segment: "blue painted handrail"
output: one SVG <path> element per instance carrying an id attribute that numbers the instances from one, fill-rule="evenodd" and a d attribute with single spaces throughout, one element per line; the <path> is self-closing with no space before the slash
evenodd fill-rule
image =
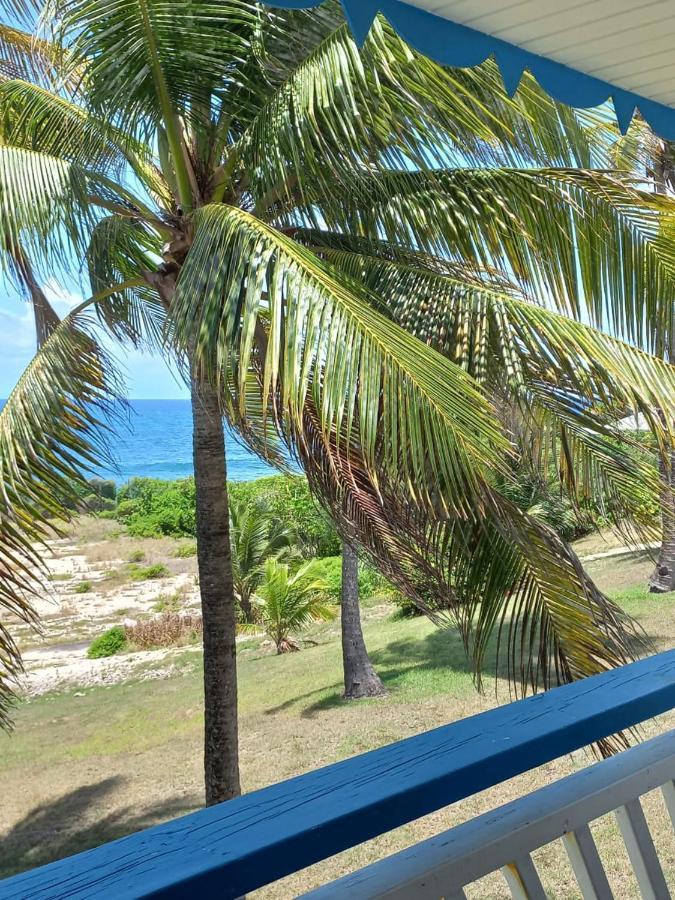
<path id="1" fill-rule="evenodd" d="M 0 882 L 0 898 L 96 898 L 165 897 L 234 898 L 394 828 L 675 707 L 675 649 L 629 665 L 486 712 L 309 773 Z"/>

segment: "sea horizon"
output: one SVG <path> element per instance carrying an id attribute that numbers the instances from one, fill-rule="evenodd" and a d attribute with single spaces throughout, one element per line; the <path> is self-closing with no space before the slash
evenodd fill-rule
<path id="1" fill-rule="evenodd" d="M 114 480 L 118 485 L 136 477 L 148 477 L 171 481 L 193 475 L 192 450 L 192 426 L 191 403 L 187 398 L 165 399 L 140 398 L 126 401 L 127 412 L 120 419 L 110 422 L 108 445 L 114 464 L 98 466 L 95 477 Z M 276 474 L 276 470 L 268 466 L 246 448 L 241 445 L 232 431 L 225 427 L 228 480 L 245 481 Z M 7 400 L 0 401 L 0 410 Z"/>

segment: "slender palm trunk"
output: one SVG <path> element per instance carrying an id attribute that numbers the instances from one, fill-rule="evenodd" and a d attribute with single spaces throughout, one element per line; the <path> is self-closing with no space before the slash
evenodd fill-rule
<path id="1" fill-rule="evenodd" d="M 244 621 L 247 624 L 253 624 L 255 620 L 251 598 L 248 593 L 241 593 L 239 597 L 239 604 Z"/>
<path id="2" fill-rule="evenodd" d="M 660 459 L 660 468 L 663 485 L 661 500 L 662 541 L 657 563 L 649 583 L 649 590 L 653 593 L 675 592 L 675 449 L 667 460 Z M 667 194 L 672 175 L 670 152 L 670 146 L 664 142 L 654 161 L 654 180 L 656 193 Z M 670 344 L 668 357 L 671 364 L 675 364 L 675 336 L 671 333 L 669 337 Z M 662 347 L 664 353 L 667 347 Z"/>
<path id="3" fill-rule="evenodd" d="M 666 462 L 661 459 L 661 474 L 664 485 L 661 500 L 662 542 L 656 566 L 649 583 L 650 593 L 663 593 L 675 591 L 675 451 Z"/>
<path id="4" fill-rule="evenodd" d="M 364 640 L 360 618 L 358 579 L 358 557 L 354 548 L 345 541 L 343 545 L 342 568 L 341 620 L 345 699 L 357 699 L 367 697 L 381 696 L 386 693 L 382 682 L 370 662 Z"/>
<path id="5" fill-rule="evenodd" d="M 205 730 L 204 761 L 206 804 L 210 805 L 227 800 L 240 794 L 238 746 L 236 643 L 236 601 L 233 587 L 223 422 L 215 390 L 193 372 L 191 382 L 191 394 L 194 436 L 193 443 L 196 495 L 198 564 L 203 621 L 204 659 Z"/>

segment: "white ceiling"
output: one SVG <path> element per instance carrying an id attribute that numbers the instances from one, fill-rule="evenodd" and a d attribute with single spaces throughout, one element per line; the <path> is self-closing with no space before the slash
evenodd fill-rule
<path id="1" fill-rule="evenodd" d="M 547 57 L 625 89 L 670 106 L 675 106 L 675 0 L 406 0 L 409 4 L 497 37 L 533 53 Z"/>

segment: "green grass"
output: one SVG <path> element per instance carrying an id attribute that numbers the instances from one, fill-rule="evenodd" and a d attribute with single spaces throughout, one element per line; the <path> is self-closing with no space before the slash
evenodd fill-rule
<path id="1" fill-rule="evenodd" d="M 172 677 L 75 690 L 38 698 L 17 707 L 15 733 L 0 736 L 0 794 L 3 798 L 1 876 L 74 852 L 201 806 L 203 706 L 200 651 L 184 649 L 152 665 L 178 667 Z M 439 630 L 424 618 L 394 621 L 389 608 L 373 601 L 364 610 L 364 631 L 372 660 L 390 693 L 385 699 L 346 704 L 343 700 L 339 623 L 322 623 L 308 635 L 319 644 L 279 657 L 251 639 L 239 644 L 240 746 L 243 789 L 250 790 L 489 708 L 496 704 L 492 680 L 487 676 L 484 695 L 477 694 L 458 635 Z M 474 815 L 568 773 L 577 764 L 566 758 L 485 794 L 398 830 L 300 874 L 263 896 L 286 898 L 454 824 L 463 816 Z M 675 634 L 675 596 L 649 596 L 644 585 L 651 564 L 645 556 L 625 564 L 607 560 L 593 564 L 593 574 L 602 588 L 611 592 L 626 610 L 636 615 L 660 648 L 673 645 Z M 626 877 L 616 897 L 637 897 Z M 599 836 L 611 848 L 614 833 L 609 826 Z M 482 897 L 500 898 L 499 889 L 487 886 Z M 504 682 L 500 679 L 500 702 L 508 700 Z M 555 897 L 574 898 L 564 890 Z"/>
<path id="2" fill-rule="evenodd" d="M 93 586 L 92 582 L 88 580 L 84 580 L 76 584 L 73 588 L 73 593 L 80 594 L 88 593 L 92 591 Z"/>

